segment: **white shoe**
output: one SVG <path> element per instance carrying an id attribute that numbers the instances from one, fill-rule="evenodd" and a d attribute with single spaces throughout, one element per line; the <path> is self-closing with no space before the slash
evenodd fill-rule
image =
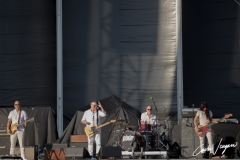
<path id="1" fill-rule="evenodd" d="M 25 156 L 21 156 L 21 157 L 23 160 L 27 160 Z"/>

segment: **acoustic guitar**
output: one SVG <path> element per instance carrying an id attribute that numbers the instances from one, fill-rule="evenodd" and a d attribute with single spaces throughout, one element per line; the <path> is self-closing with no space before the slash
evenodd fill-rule
<path id="1" fill-rule="evenodd" d="M 217 123 L 210 123 L 209 125 L 207 121 L 204 125 L 200 125 L 198 126 L 198 130 L 195 129 L 196 134 L 201 137 L 207 132 L 209 132 L 209 127 Z M 232 114 L 224 114 L 226 115 L 217 121 L 218 122 L 219 122 L 224 119 L 226 119 L 232 116 Z"/>
<path id="2" fill-rule="evenodd" d="M 25 121 L 25 122 L 17 124 L 19 123 L 17 122 L 13 124 L 11 124 L 10 129 L 10 133 L 7 134 L 12 135 L 18 130 L 18 128 L 19 126 L 24 124 L 26 122 L 34 121 L 34 118 L 31 118 Z"/>
<path id="3" fill-rule="evenodd" d="M 95 124 L 91 126 L 86 126 L 84 129 L 87 136 L 88 137 L 90 138 L 91 137 L 98 131 L 96 130 L 107 125 L 111 123 L 114 123 L 118 120 L 112 120 L 110 121 L 98 126 Z"/>

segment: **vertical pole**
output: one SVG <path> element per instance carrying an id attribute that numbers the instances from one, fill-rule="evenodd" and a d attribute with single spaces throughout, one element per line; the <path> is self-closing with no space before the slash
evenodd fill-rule
<path id="1" fill-rule="evenodd" d="M 177 46 L 177 95 L 178 113 L 178 124 L 180 124 L 181 116 L 182 116 L 181 111 L 181 110 L 183 107 L 183 73 L 182 56 L 182 0 L 176 0 L 176 32 L 177 42 L 176 40 Z"/>
<path id="2" fill-rule="evenodd" d="M 58 134 L 59 136 L 62 135 L 63 129 L 63 62 L 62 62 L 63 60 L 62 55 L 63 57 L 62 40 L 62 0 L 56 0 L 56 22 L 57 20 L 56 27 L 56 34 L 57 52 L 57 122 Z"/>

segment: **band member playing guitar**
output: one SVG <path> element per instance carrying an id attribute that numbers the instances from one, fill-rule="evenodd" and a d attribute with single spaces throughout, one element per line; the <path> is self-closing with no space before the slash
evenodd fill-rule
<path id="1" fill-rule="evenodd" d="M 14 103 L 14 106 L 15 110 L 13 110 L 9 113 L 7 125 L 7 131 L 10 136 L 10 144 L 11 142 L 10 151 L 10 155 L 14 155 L 15 148 L 17 139 L 18 139 L 20 147 L 21 156 L 23 160 L 26 160 L 25 154 L 24 141 L 24 137 L 25 129 L 27 124 L 26 121 L 28 118 L 28 117 L 25 111 L 20 109 L 21 107 L 20 101 L 16 100 Z M 13 127 L 11 127 L 15 125 L 18 126 L 15 128 Z M 16 125 L 17 124 L 23 124 L 21 125 Z M 13 123 L 14 125 L 12 125 Z"/>
<path id="2" fill-rule="evenodd" d="M 98 154 L 101 147 L 101 130 L 100 128 L 95 130 L 96 126 L 102 125 L 101 124 L 100 117 L 105 117 L 106 115 L 106 113 L 101 104 L 99 100 L 98 103 L 95 101 L 94 101 L 90 103 L 90 109 L 85 111 L 81 121 L 84 125 L 85 123 L 88 129 L 88 126 L 92 126 L 92 131 L 94 134 L 90 136 L 88 136 L 88 150 L 91 157 L 93 157 L 93 145 L 94 139 L 96 142 L 96 153 Z"/>
<path id="3" fill-rule="evenodd" d="M 206 102 L 202 102 L 200 108 L 197 112 L 194 119 L 195 131 L 195 132 L 199 132 L 201 128 L 201 126 L 205 125 L 209 123 L 217 123 L 217 121 L 213 121 L 212 118 L 213 115 L 211 111 L 209 110 L 208 105 Z M 205 149 L 204 143 L 205 137 L 207 137 L 210 150 L 209 159 L 211 159 L 213 157 L 214 149 L 213 139 L 211 127 L 209 127 L 207 132 L 201 136 L 199 136 L 200 142 L 201 154 L 202 152 L 203 158 L 206 158 L 205 152 L 204 147 Z M 198 125 L 198 121 L 199 119 L 199 123 Z"/>

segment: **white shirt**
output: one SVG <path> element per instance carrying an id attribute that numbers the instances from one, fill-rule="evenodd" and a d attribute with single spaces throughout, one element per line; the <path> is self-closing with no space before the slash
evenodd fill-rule
<path id="1" fill-rule="evenodd" d="M 18 114 L 16 110 L 17 109 L 13 110 L 9 113 L 8 119 L 9 117 L 12 121 L 12 124 L 16 124 L 15 123 L 21 124 L 23 125 L 18 126 L 18 131 L 24 132 L 23 131 L 25 130 L 24 125 L 24 120 L 25 122 L 28 118 L 28 117 L 25 111 L 23 110 L 21 110 L 20 120 L 19 117 L 19 112 Z M 19 119 L 19 123 L 18 123 L 18 119 Z"/>
<path id="2" fill-rule="evenodd" d="M 144 121 L 145 123 L 154 124 L 155 126 L 156 122 L 156 115 L 152 114 L 151 114 L 150 118 L 147 114 L 147 112 L 145 112 L 141 114 L 141 121 Z"/>
<path id="3" fill-rule="evenodd" d="M 204 111 L 198 110 L 196 114 L 199 118 L 199 121 L 200 125 L 204 125 L 208 120 Z M 210 117 L 214 116 L 213 115 L 211 111 L 209 111 L 209 112 Z"/>
<path id="4" fill-rule="evenodd" d="M 82 121 L 85 120 L 86 120 L 88 124 L 86 125 L 88 126 L 92 126 L 93 124 L 97 124 L 97 112 L 96 112 L 97 110 L 93 112 L 89 109 L 88 111 L 87 109 L 84 113 L 83 118 L 82 116 Z M 101 125 L 101 122 L 100 117 L 104 117 L 106 116 L 106 112 L 102 112 L 100 109 L 98 112 L 98 124 L 97 126 Z"/>

